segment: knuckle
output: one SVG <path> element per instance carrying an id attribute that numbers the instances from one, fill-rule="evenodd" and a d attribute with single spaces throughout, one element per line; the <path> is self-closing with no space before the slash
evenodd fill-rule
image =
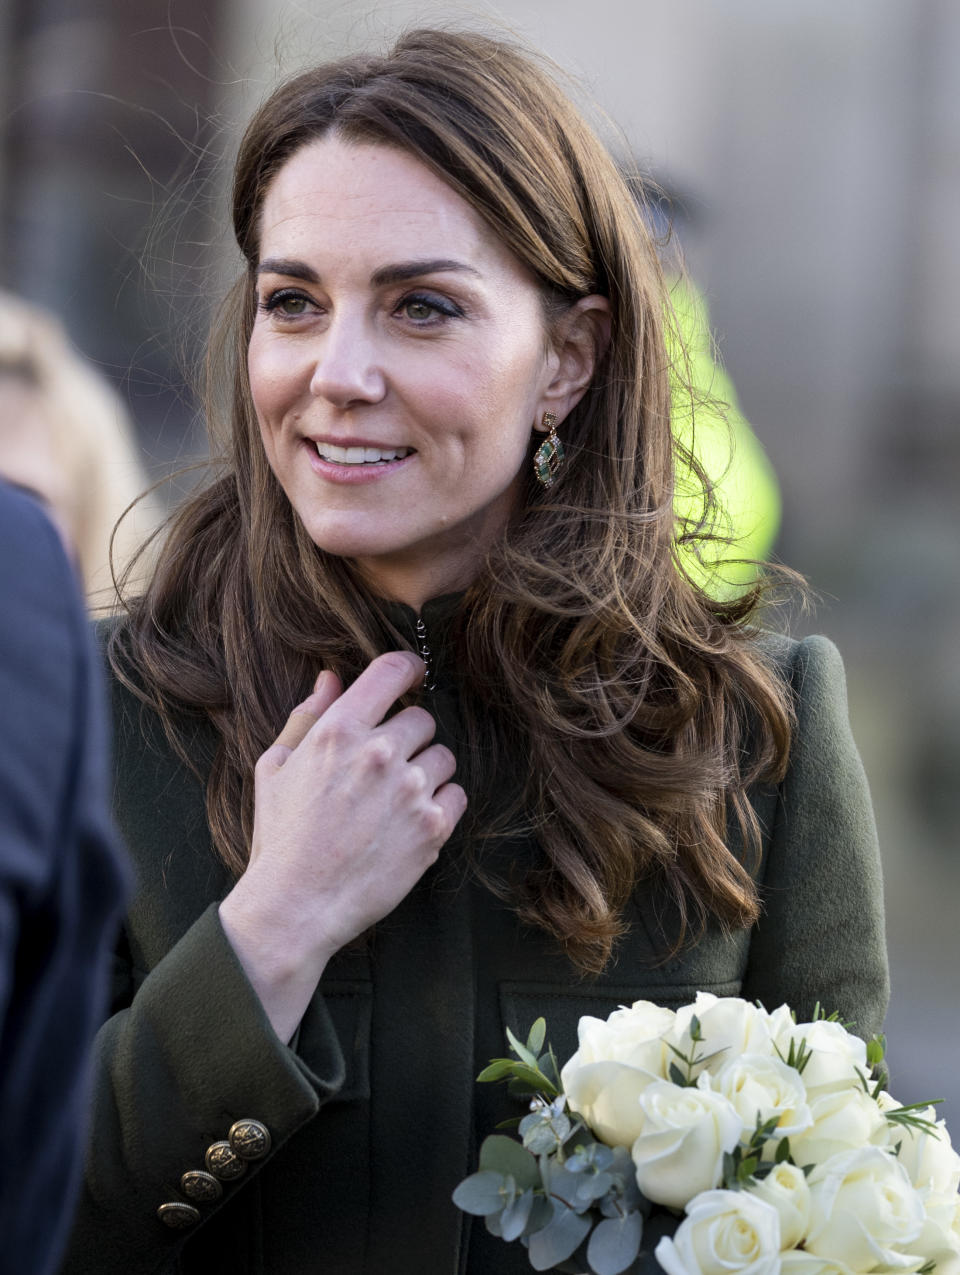
<path id="1" fill-rule="evenodd" d="M 273 746 L 258 757 L 254 767 L 254 772 L 255 780 L 261 780 L 268 776 L 276 768 L 276 761 L 273 755 Z"/>
<path id="2" fill-rule="evenodd" d="M 424 813 L 423 821 L 424 831 L 429 839 L 428 851 L 435 858 L 439 852 L 440 847 L 449 834 L 448 820 L 445 811 L 436 803 L 432 803 Z"/>
<path id="3" fill-rule="evenodd" d="M 342 720 L 338 719 L 333 721 L 325 720 L 320 728 L 313 736 L 318 744 L 322 743 L 337 750 L 342 750 L 347 746 L 352 734 L 349 724 Z"/>
<path id="4" fill-rule="evenodd" d="M 411 764 L 406 767 L 400 781 L 401 790 L 404 796 L 414 799 L 420 796 L 427 790 L 427 778 L 425 772 L 420 766 Z"/>
<path id="5" fill-rule="evenodd" d="M 381 771 L 387 768 L 395 759 L 397 751 L 395 746 L 388 736 L 375 734 L 368 737 L 361 749 L 361 755 L 363 763 L 372 770 Z"/>

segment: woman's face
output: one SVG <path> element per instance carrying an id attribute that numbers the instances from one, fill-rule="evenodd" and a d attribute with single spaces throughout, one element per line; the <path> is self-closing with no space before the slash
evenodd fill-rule
<path id="1" fill-rule="evenodd" d="M 349 143 L 331 135 L 301 148 L 282 167 L 267 192 L 262 214 L 256 317 L 248 351 L 250 385 L 268 461 L 312 540 L 327 552 L 352 558 L 377 590 L 419 606 L 426 597 L 468 584 L 484 551 L 507 522 L 517 497 L 521 469 L 530 463 L 532 431 L 545 410 L 558 410 L 549 392 L 560 361 L 547 340 L 540 290 L 530 274 L 461 197 L 409 153 L 379 145 Z"/>

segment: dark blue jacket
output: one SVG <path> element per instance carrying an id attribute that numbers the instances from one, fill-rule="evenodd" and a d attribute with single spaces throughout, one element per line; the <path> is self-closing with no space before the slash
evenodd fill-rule
<path id="1" fill-rule="evenodd" d="M 88 1049 L 106 1001 L 108 966 L 126 880 L 108 814 L 108 757 L 97 664 L 77 583 L 54 528 L 34 501 L 0 482 L 0 1132 L 0 1271 L 44 1275 L 55 1268 L 72 1212 L 86 1122 Z"/>

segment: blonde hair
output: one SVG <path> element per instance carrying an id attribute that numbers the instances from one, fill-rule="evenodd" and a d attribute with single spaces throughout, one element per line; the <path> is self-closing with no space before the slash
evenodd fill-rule
<path id="1" fill-rule="evenodd" d="M 108 382 L 75 352 L 60 324 L 50 314 L 0 291 L 0 389 L 6 386 L 6 400 L 0 398 L 0 475 L 33 489 L 47 502 L 77 560 L 91 606 L 107 606 L 113 594 L 109 549 L 117 520 L 148 485 L 123 402 Z M 114 561 L 122 571 L 163 514 L 159 500 L 150 495 L 117 527 L 113 543 Z"/>

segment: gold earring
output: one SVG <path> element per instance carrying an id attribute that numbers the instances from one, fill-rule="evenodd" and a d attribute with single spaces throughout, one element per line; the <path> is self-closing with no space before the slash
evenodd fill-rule
<path id="1" fill-rule="evenodd" d="M 564 461 L 565 457 L 563 446 L 556 432 L 556 418 L 554 413 L 544 412 L 542 419 L 542 426 L 549 431 L 549 435 L 540 445 L 533 458 L 534 471 L 537 479 L 546 489 L 552 486 L 556 475 Z"/>

